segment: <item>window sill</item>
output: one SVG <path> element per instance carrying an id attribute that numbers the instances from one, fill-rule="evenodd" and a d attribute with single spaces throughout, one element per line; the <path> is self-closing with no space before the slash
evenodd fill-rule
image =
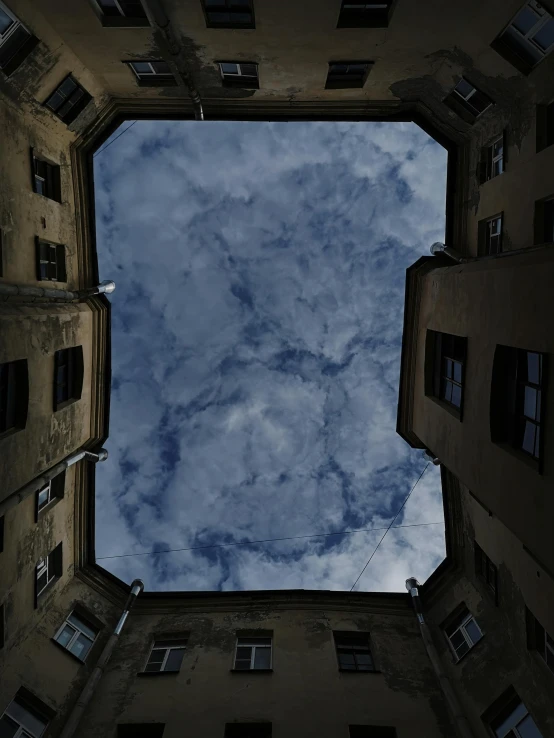
<path id="1" fill-rule="evenodd" d="M 71 398 L 67 400 L 60 403 L 56 403 L 54 407 L 54 412 L 57 412 L 66 408 L 67 407 L 80 400 L 80 398 Z"/>
<path id="2" fill-rule="evenodd" d="M 55 638 L 50 638 L 51 642 L 55 644 L 55 646 L 61 650 L 71 658 L 77 662 L 81 665 L 85 664 L 85 660 L 82 659 L 74 654 L 66 648 L 59 643 Z"/>
<path id="3" fill-rule="evenodd" d="M 272 668 L 266 669 L 233 669 L 229 669 L 231 673 L 242 674 L 252 674 L 265 673 L 265 674 L 274 672 Z"/>
<path id="4" fill-rule="evenodd" d="M 137 677 L 155 677 L 164 676 L 175 675 L 180 673 L 180 669 L 178 670 L 174 670 L 152 671 L 145 671 L 137 672 Z"/>
<path id="5" fill-rule="evenodd" d="M 33 193 L 41 197 L 50 200 L 48 201 L 56 202 L 61 205 L 61 199 L 40 193 L 33 189 Z"/>

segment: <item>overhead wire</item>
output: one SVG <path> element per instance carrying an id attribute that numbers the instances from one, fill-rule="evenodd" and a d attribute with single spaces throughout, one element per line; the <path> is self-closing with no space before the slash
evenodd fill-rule
<path id="1" fill-rule="evenodd" d="M 394 517 L 382 536 L 359 575 L 350 589 L 350 592 L 352 592 L 379 548 L 384 539 L 398 517 L 421 479 L 425 473 L 431 462 L 428 462 L 413 486 Z M 395 528 L 402 527 L 404 526 L 395 526 Z"/>
<path id="2" fill-rule="evenodd" d="M 135 120 L 126 128 L 110 141 L 102 148 L 93 155 L 93 159 L 94 158 L 104 151 L 113 143 L 117 140 L 134 125 L 139 121 Z"/>

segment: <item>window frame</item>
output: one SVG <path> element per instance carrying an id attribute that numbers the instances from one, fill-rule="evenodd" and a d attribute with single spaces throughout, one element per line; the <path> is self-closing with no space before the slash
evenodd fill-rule
<path id="1" fill-rule="evenodd" d="M 492 98 L 475 85 L 468 79 L 462 76 L 446 97 L 443 99 L 443 103 L 460 116 L 466 122 L 471 125 L 487 111 L 490 107 L 494 105 Z M 480 109 L 469 101 L 477 95 L 484 100 L 485 105 Z M 464 96 L 457 88 L 463 81 L 473 89 Z"/>
<path id="2" fill-rule="evenodd" d="M 92 621 L 87 615 L 82 613 L 80 608 L 73 608 L 69 613 L 54 635 L 53 640 L 56 644 L 82 663 L 85 663 L 87 658 L 97 641 L 100 630 L 97 623 Z M 82 657 L 72 651 L 71 646 L 78 640 L 80 636 L 84 636 L 90 643 L 89 647 L 84 657 Z M 75 631 L 66 645 L 62 644 L 59 639 L 66 627 L 70 627 Z M 81 621 L 81 625 L 87 627 L 94 632 L 94 639 L 90 635 L 83 630 L 76 623 L 69 621 L 72 616 L 76 620 Z"/>
<path id="3" fill-rule="evenodd" d="M 371 644 L 371 638 L 370 633 L 366 632 L 352 631 L 333 631 L 333 637 L 338 667 L 338 671 L 346 673 L 379 673 L 376 667 Z M 353 656 L 354 662 L 354 668 L 347 668 L 341 661 L 341 651 L 347 652 Z M 360 668 L 357 657 L 362 654 L 368 655 L 370 662 L 370 668 Z"/>
<path id="4" fill-rule="evenodd" d="M 502 212 L 483 219 L 478 222 L 478 256 L 482 257 L 487 256 L 493 256 L 503 252 L 504 229 L 504 213 Z M 492 233 L 493 224 L 500 222 L 499 232 Z"/>
<path id="5" fill-rule="evenodd" d="M 112 16 L 106 15 L 98 0 L 89 0 L 95 13 L 104 28 L 123 28 L 146 27 L 150 26 L 147 15 L 143 7 L 144 16 L 136 16 L 126 15 L 120 6 L 119 0 L 115 0 L 116 7 L 122 14 Z"/>
<path id="6" fill-rule="evenodd" d="M 535 200 L 534 213 L 534 244 L 537 245 L 554 243 L 554 194 L 536 201 Z"/>
<path id="7" fill-rule="evenodd" d="M 455 663 L 459 663 L 482 639 L 484 634 L 474 615 L 464 605 L 457 614 L 452 616 L 449 623 L 443 626 L 443 631 L 450 648 Z M 468 648 L 460 656 L 452 640 L 456 633 L 460 633 L 464 641 Z M 471 620 L 479 632 L 479 637 L 475 642 L 466 627 Z"/>
<path id="8" fill-rule="evenodd" d="M 463 421 L 463 415 L 466 391 L 467 357 L 467 349 L 468 341 L 466 337 L 428 329 L 426 337 L 425 356 L 425 394 L 461 422 Z M 457 405 L 447 398 L 447 385 L 452 387 L 451 398 L 455 387 L 460 387 L 460 406 Z M 461 365 L 461 380 L 456 380 L 454 371 L 455 365 Z M 451 364 L 451 370 L 452 376 L 448 376 L 448 360 Z"/>
<path id="9" fill-rule="evenodd" d="M 35 567 L 35 606 L 36 608 L 46 593 L 50 590 L 55 582 L 59 580 L 62 575 L 63 557 L 62 543 L 59 543 L 55 548 L 44 557 L 39 559 Z M 46 584 L 39 590 L 39 580 L 46 571 L 47 579 Z"/>
<path id="10" fill-rule="evenodd" d="M 31 179 L 33 192 L 41 196 L 57 202 L 61 203 L 61 166 L 43 157 L 36 155 L 32 146 L 30 150 L 31 156 Z M 46 176 L 42 177 L 37 171 L 37 162 L 45 166 L 45 172 Z M 40 193 L 37 187 L 37 179 L 40 179 L 44 184 L 44 191 Z"/>
<path id="11" fill-rule="evenodd" d="M 201 4 L 205 19 L 207 28 L 216 29 L 255 29 L 255 13 L 253 0 L 245 0 L 245 6 L 248 5 L 251 17 L 251 21 L 247 23 L 235 23 L 215 22 L 211 20 L 209 14 L 215 12 L 229 13 L 231 17 L 234 15 L 239 15 L 240 11 L 234 9 L 228 5 L 229 0 L 220 0 L 222 9 L 224 6 L 226 10 L 218 11 L 210 10 L 206 5 L 206 0 L 201 0 Z"/>
<path id="12" fill-rule="evenodd" d="M 533 39 L 554 17 L 550 10 L 541 3 L 537 3 L 536 0 L 526 0 L 509 22 L 492 42 L 491 47 L 523 74 L 527 75 L 535 69 L 554 49 L 554 42 L 545 50 Z M 531 8 L 531 12 L 539 13 L 532 5 L 540 5 L 544 13 L 544 17 L 536 22 L 525 34 L 516 27 L 515 22 L 520 14 L 527 8 Z"/>
<path id="13" fill-rule="evenodd" d="M 273 670 L 273 635 L 262 634 L 248 635 L 243 635 L 237 634 L 236 639 L 232 671 L 241 672 L 269 672 Z M 255 667 L 256 652 L 258 649 L 263 650 L 269 649 L 269 667 Z M 247 659 L 238 659 L 238 648 L 250 648 L 250 666 L 246 668 L 237 667 L 237 661 L 244 661 Z M 268 640 L 269 644 L 254 643 L 257 640 Z"/>
<path id="14" fill-rule="evenodd" d="M 506 170 L 506 131 L 503 131 L 500 135 L 496 136 L 489 144 L 481 149 L 479 164 L 479 183 L 483 184 L 503 174 Z M 501 143 L 502 149 L 502 153 L 495 156 L 494 149 L 498 143 Z M 501 171 L 495 174 L 495 165 L 500 162 Z"/>
<path id="15" fill-rule="evenodd" d="M 35 516 L 35 522 L 37 523 L 43 516 L 47 512 L 64 497 L 66 472 L 64 470 L 53 478 L 36 493 Z M 40 494 L 48 487 L 48 495 L 47 502 L 41 505 L 40 502 Z"/>
<path id="16" fill-rule="evenodd" d="M 474 550 L 475 572 L 477 579 L 487 586 L 487 590 L 493 597 L 496 605 L 498 602 L 498 568 L 492 561 L 476 541 L 474 539 Z"/>
<path id="17" fill-rule="evenodd" d="M 180 638 L 165 638 L 153 641 L 143 670 L 140 674 L 147 675 L 170 674 L 175 674 L 180 672 L 182 664 L 188 645 L 188 637 Z M 165 667 L 172 651 L 182 651 L 182 654 L 178 669 L 166 669 Z M 155 651 L 165 651 L 164 657 L 159 665 L 160 669 L 148 669 L 152 656 Z M 172 645 L 158 645 L 156 644 L 174 644 Z"/>
<path id="18" fill-rule="evenodd" d="M 528 649 L 536 652 L 549 670 L 554 674 L 554 639 L 530 610 L 526 607 L 527 635 L 528 635 L 527 642 Z"/>
<path id="19" fill-rule="evenodd" d="M 6 717 L 14 724 L 18 726 L 13 738 L 20 738 L 26 736 L 33 738 L 42 738 L 48 729 L 55 714 L 56 713 L 52 710 L 28 690 L 23 687 L 21 687 L 0 716 L 0 722 Z M 21 723 L 20 718 L 10 713 L 10 709 L 15 702 L 16 704 L 33 718 L 43 723 L 44 726 L 39 733 Z"/>
<path id="20" fill-rule="evenodd" d="M 536 154 L 551 146 L 554 145 L 554 100 L 536 105 Z"/>
<path id="21" fill-rule="evenodd" d="M 395 4 L 395 0 L 382 0 L 382 2 L 358 2 L 351 0 L 342 0 L 336 28 L 387 28 L 390 23 L 393 7 Z M 350 8 L 344 7 L 349 5 L 356 6 L 360 6 L 359 8 L 354 7 Z M 361 6 L 378 6 L 373 8 Z M 381 12 L 371 12 L 372 10 Z"/>
<path id="22" fill-rule="evenodd" d="M 135 59 L 133 60 L 125 60 L 123 63 L 130 68 L 133 75 L 138 86 L 151 87 L 173 87 L 179 85 L 168 63 L 165 59 Z M 134 66 L 136 64 L 149 64 L 151 72 L 138 72 Z M 169 72 L 157 72 L 152 65 L 161 63 L 167 65 Z"/>
<path id="23" fill-rule="evenodd" d="M 364 87 L 375 62 L 368 60 L 349 60 L 347 61 L 329 61 L 327 76 L 325 84 L 325 89 L 360 89 Z M 349 75 L 348 71 L 350 67 L 355 67 L 364 66 L 364 71 L 360 73 L 354 73 Z M 346 66 L 347 70 L 344 74 L 340 74 L 333 72 L 333 67 Z"/>
<path id="24" fill-rule="evenodd" d="M 488 708 L 482 716 L 482 720 L 486 723 L 491 735 L 495 738 L 521 738 L 521 734 L 518 728 L 525 719 L 530 718 L 540 736 L 541 735 L 533 717 L 513 687 L 511 687 L 499 697 L 492 706 Z M 508 723 L 512 718 L 513 722 Z"/>
<path id="25" fill-rule="evenodd" d="M 29 399 L 28 372 L 27 359 L 22 359 L 0 363 L 0 440 L 26 427 Z"/>
<path id="26" fill-rule="evenodd" d="M 77 80 L 71 73 L 64 77 L 48 96 L 42 105 L 66 125 L 70 125 L 87 106 L 92 100 L 92 96 L 88 92 Z M 60 115 L 60 110 L 70 101 L 72 97 L 78 91 L 83 92 L 78 98 L 64 114 Z M 60 89 L 69 79 L 75 84 L 75 88 L 68 96 Z M 64 98 L 56 108 L 52 107 L 49 103 L 57 93 Z"/>
<path id="27" fill-rule="evenodd" d="M 19 67 L 39 42 L 37 38 L 31 33 L 27 27 L 4 2 L 0 1 L 0 8 L 8 17 L 12 19 L 13 24 L 4 34 L 0 35 L 0 70 L 8 77 L 19 68 Z M 1 59 L 2 47 L 7 47 L 10 42 L 19 30 L 27 35 L 2 65 Z"/>
<path id="28" fill-rule="evenodd" d="M 259 66 L 257 62 L 245 61 L 237 61 L 222 60 L 215 62 L 217 63 L 223 87 L 238 87 L 242 89 L 259 89 Z M 229 64 L 236 65 L 241 73 L 242 67 L 249 65 L 254 66 L 256 70 L 256 76 L 251 75 L 235 74 L 223 71 L 223 64 Z"/>
<path id="29" fill-rule="evenodd" d="M 66 249 L 65 245 L 51 242 L 36 236 L 35 238 L 37 281 L 48 281 L 62 283 L 67 283 L 66 258 Z M 46 265 L 43 272 L 42 264 Z"/>
<path id="30" fill-rule="evenodd" d="M 83 350 L 81 345 L 77 346 L 65 347 L 55 352 L 54 359 L 53 396 L 53 405 L 54 413 L 81 399 L 83 382 Z M 59 388 L 64 386 L 68 388 L 62 394 L 63 399 L 59 399 Z M 63 381 L 60 381 L 59 375 L 62 368 L 65 368 L 65 377 Z M 64 359 L 64 363 L 59 363 Z"/>

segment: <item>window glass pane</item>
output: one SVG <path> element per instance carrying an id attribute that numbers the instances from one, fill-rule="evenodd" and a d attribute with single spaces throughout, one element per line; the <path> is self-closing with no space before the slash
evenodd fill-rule
<path id="1" fill-rule="evenodd" d="M 256 76 L 257 72 L 256 69 L 256 65 L 252 64 L 241 64 L 241 73 L 242 75 L 251 76 Z"/>
<path id="2" fill-rule="evenodd" d="M 551 19 L 533 36 L 533 40 L 539 45 L 539 47 L 547 52 L 554 43 L 554 19 Z"/>
<path id="3" fill-rule="evenodd" d="M 73 93 L 77 87 L 76 83 L 70 76 L 62 82 L 58 88 L 58 92 L 62 93 L 65 97 L 69 97 Z"/>
<path id="4" fill-rule="evenodd" d="M 241 24 L 252 23 L 252 17 L 250 13 L 234 13 L 230 16 L 236 24 Z"/>
<path id="5" fill-rule="evenodd" d="M 461 387 L 457 385 L 452 385 L 452 396 L 451 403 L 457 407 L 461 407 L 462 392 Z"/>
<path id="6" fill-rule="evenodd" d="M 539 458 L 540 454 L 540 427 L 536 427 L 535 442 L 535 447 L 534 454 L 536 458 Z"/>
<path id="7" fill-rule="evenodd" d="M 464 636 L 460 630 L 456 630 L 450 637 L 450 640 L 454 648 L 457 649 L 465 643 Z"/>
<path id="8" fill-rule="evenodd" d="M 477 643 L 481 639 L 481 634 L 480 630 L 475 621 L 475 620 L 471 619 L 464 626 L 473 644 Z"/>
<path id="9" fill-rule="evenodd" d="M 339 64 L 331 64 L 330 67 L 330 73 L 342 75 L 347 73 L 347 65 Z"/>
<path id="10" fill-rule="evenodd" d="M 234 63 L 221 63 L 221 69 L 224 75 L 225 74 L 231 74 L 235 75 L 238 74 L 238 65 Z"/>
<path id="11" fill-rule="evenodd" d="M 359 670 L 373 670 L 373 664 L 372 659 L 370 653 L 362 653 L 356 652 L 356 659 L 357 665 Z"/>
<path id="12" fill-rule="evenodd" d="M 462 364 L 458 362 L 454 362 L 453 367 L 453 377 L 456 382 L 461 383 L 462 381 Z"/>
<path id="13" fill-rule="evenodd" d="M 465 98 L 473 91 L 476 89 L 464 79 L 461 79 L 458 83 L 455 88 L 456 91 Z"/>
<path id="14" fill-rule="evenodd" d="M 32 713 L 16 700 L 14 700 L 9 706 L 7 711 L 11 717 L 15 720 L 23 727 L 37 737 L 42 736 L 47 724 L 47 723 L 33 713 Z"/>
<path id="15" fill-rule="evenodd" d="M 493 165 L 493 176 L 497 176 L 503 172 L 503 161 L 504 160 L 500 159 L 496 161 L 495 161 Z"/>
<path id="16" fill-rule="evenodd" d="M 97 631 L 91 627 L 73 613 L 68 617 L 68 621 L 74 625 L 91 639 L 93 640 L 96 636 Z"/>
<path id="17" fill-rule="evenodd" d="M 541 357 L 538 353 L 527 352 L 527 378 L 529 382 L 536 384 L 540 384 L 541 380 Z"/>
<path id="18" fill-rule="evenodd" d="M 534 388 L 529 386 L 525 386 L 524 391 L 524 414 L 529 418 L 536 419 L 537 397 L 537 390 Z"/>
<path id="19" fill-rule="evenodd" d="M 446 401 L 450 402 L 452 398 L 452 386 L 451 382 L 447 381 L 446 380 L 443 391 L 443 396 Z"/>
<path id="20" fill-rule="evenodd" d="M 48 576 L 46 571 L 37 577 L 37 592 L 40 594 L 46 586 L 48 583 Z"/>
<path id="21" fill-rule="evenodd" d="M 145 73 L 147 74 L 151 74 L 151 68 L 149 62 L 134 62 L 129 65 L 135 70 L 136 73 L 141 74 Z"/>
<path id="22" fill-rule="evenodd" d="M 48 504 L 50 496 L 50 487 L 49 483 L 46 487 L 39 491 L 38 500 L 38 505 L 39 511 Z"/>
<path id="23" fill-rule="evenodd" d="M 251 648 L 247 647 L 238 647 L 236 653 L 236 658 L 239 659 L 250 659 L 251 657 Z"/>
<path id="24" fill-rule="evenodd" d="M 19 726 L 11 719 L 5 714 L 0 721 L 0 738 L 11 738 L 15 735 L 17 731 Z"/>
<path id="25" fill-rule="evenodd" d="M 521 737 L 522 738 L 542 738 L 542 737 L 531 716 L 529 714 L 522 722 L 518 724 L 517 728 Z"/>
<path id="26" fill-rule="evenodd" d="M 464 655 L 470 650 L 470 647 L 468 643 L 464 640 L 463 640 L 462 644 L 458 647 L 455 649 L 457 658 L 459 659 Z"/>
<path id="27" fill-rule="evenodd" d="M 366 69 L 366 65 L 364 64 L 350 64 L 348 67 L 348 72 L 354 74 L 362 74 L 364 73 Z"/>
<path id="28" fill-rule="evenodd" d="M 56 639 L 59 644 L 67 648 L 69 642 L 76 632 L 70 625 L 66 624 L 63 629 L 59 634 Z"/>
<path id="29" fill-rule="evenodd" d="M 85 659 L 92 645 L 92 641 L 86 636 L 81 634 L 71 646 L 70 650 L 74 655 L 83 660 Z"/>
<path id="30" fill-rule="evenodd" d="M 46 102 L 46 106 L 48 106 L 51 110 L 56 111 L 64 101 L 65 98 L 56 91 Z"/>
<path id="31" fill-rule="evenodd" d="M 45 184 L 43 180 L 38 177 L 35 177 L 35 191 L 39 194 L 44 195 L 45 193 Z"/>
<path id="32" fill-rule="evenodd" d="M 518 721 L 525 717 L 527 714 L 527 710 L 523 704 L 520 701 L 519 703 L 507 718 L 499 725 L 495 729 L 495 735 L 499 738 L 503 738 L 509 734 L 510 729 L 516 726 Z"/>
<path id="33" fill-rule="evenodd" d="M 342 651 L 338 653 L 340 667 L 344 669 L 355 670 L 356 666 L 354 657 L 353 653 L 343 652 Z"/>
<path id="34" fill-rule="evenodd" d="M 539 20 L 539 16 L 532 10 L 526 6 L 518 14 L 512 23 L 513 26 L 524 35 L 528 33 Z"/>
<path id="35" fill-rule="evenodd" d="M 536 427 L 534 423 L 527 421 L 525 423 L 523 438 L 522 441 L 522 448 L 530 454 L 534 454 L 535 444 L 535 433 Z"/>
<path id="36" fill-rule="evenodd" d="M 254 669 L 269 669 L 271 666 L 271 649 L 267 647 L 259 647 L 255 649 L 254 660 Z"/>
<path id="37" fill-rule="evenodd" d="M 0 10 L 0 35 L 3 35 L 15 22 L 1 7 Z"/>
<path id="38" fill-rule="evenodd" d="M 154 70 L 157 74 L 172 74 L 169 65 L 164 61 L 155 61 L 157 62 L 152 62 L 152 66 Z"/>
<path id="39" fill-rule="evenodd" d="M 220 12 L 208 11 L 208 18 L 211 23 L 231 24 L 231 14 L 226 12 Z"/>
<path id="40" fill-rule="evenodd" d="M 164 669 L 169 671 L 174 670 L 179 670 L 183 659 L 185 649 L 171 649 L 168 656 Z"/>

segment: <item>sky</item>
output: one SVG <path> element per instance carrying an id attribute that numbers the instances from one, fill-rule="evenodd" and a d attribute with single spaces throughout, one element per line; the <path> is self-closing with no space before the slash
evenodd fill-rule
<path id="1" fill-rule="evenodd" d="M 96 561 L 126 582 L 142 577 L 148 590 L 350 589 L 426 464 L 421 451 L 412 450 L 395 432 L 406 268 L 444 236 L 447 152 L 412 123 L 143 121 L 124 124 L 94 157 L 99 277 L 117 282 L 112 301 L 112 389 L 108 461 L 96 466 Z M 438 469 L 430 465 L 394 525 L 417 526 L 390 529 L 355 588 L 361 591 L 404 591 L 405 578 L 416 576 L 422 583 L 444 558 L 443 510 Z M 352 534 L 144 555 L 138 553 L 356 530 Z"/>

